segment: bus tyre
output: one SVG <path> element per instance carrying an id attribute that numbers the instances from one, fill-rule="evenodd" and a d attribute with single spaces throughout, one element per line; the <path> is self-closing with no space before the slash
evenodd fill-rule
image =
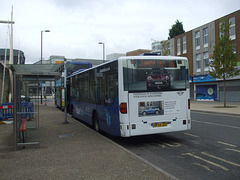
<path id="1" fill-rule="evenodd" d="M 93 122 L 94 130 L 97 132 L 99 132 L 99 125 L 98 118 L 96 113 L 95 112 L 93 118 Z"/>
<path id="2" fill-rule="evenodd" d="M 75 115 L 75 111 L 73 106 L 72 109 L 72 117 L 75 118 L 74 113 Z"/>
<path id="3" fill-rule="evenodd" d="M 71 106 L 70 109 L 69 114 L 72 115 L 73 113 L 73 106 Z"/>

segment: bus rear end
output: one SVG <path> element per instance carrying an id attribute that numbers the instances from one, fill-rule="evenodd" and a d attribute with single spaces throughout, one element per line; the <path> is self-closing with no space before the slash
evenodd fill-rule
<path id="1" fill-rule="evenodd" d="M 120 58 L 119 63 L 121 64 L 122 70 L 119 69 L 119 94 L 121 135 L 126 137 L 140 135 L 154 134 L 168 132 L 187 130 L 191 128 L 189 87 L 188 72 L 188 62 L 186 58 L 165 56 L 167 57 L 155 56 L 140 56 L 136 57 L 124 57 Z"/>

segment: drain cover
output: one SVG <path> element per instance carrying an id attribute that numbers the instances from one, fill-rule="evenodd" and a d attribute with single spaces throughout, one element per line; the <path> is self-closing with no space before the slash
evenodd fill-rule
<path id="1" fill-rule="evenodd" d="M 63 138 L 72 137 L 75 135 L 73 134 L 63 134 L 58 136 L 60 137 L 58 138 Z"/>

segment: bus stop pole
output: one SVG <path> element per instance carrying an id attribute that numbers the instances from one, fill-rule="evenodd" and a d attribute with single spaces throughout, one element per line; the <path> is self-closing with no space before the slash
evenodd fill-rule
<path id="1" fill-rule="evenodd" d="M 14 150 L 17 151 L 17 115 L 16 117 L 17 112 L 16 107 L 17 109 L 17 99 L 16 94 L 17 96 L 16 91 L 16 73 L 13 69 L 13 127 L 14 143 Z"/>
<path id="2" fill-rule="evenodd" d="M 64 58 L 64 97 L 65 95 L 64 100 L 64 109 L 65 117 L 64 124 L 68 124 L 67 117 L 67 90 L 66 86 L 67 76 L 67 71 L 66 62 L 66 58 Z"/>

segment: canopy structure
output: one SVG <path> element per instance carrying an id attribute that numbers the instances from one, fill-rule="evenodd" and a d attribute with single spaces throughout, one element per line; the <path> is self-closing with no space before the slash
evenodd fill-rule
<path id="1" fill-rule="evenodd" d="M 16 74 L 17 75 L 22 75 L 33 78 L 34 79 L 35 77 L 40 78 L 45 78 L 54 79 L 59 78 L 62 74 L 63 68 L 64 70 L 64 65 L 62 64 L 14 64 L 12 65 L 8 65 Z"/>
<path id="2" fill-rule="evenodd" d="M 53 82 L 60 78 L 64 69 L 64 64 L 14 64 L 12 65 L 7 65 L 9 69 L 11 69 L 13 78 L 10 80 L 12 84 L 13 90 L 13 127 L 15 150 L 16 150 L 20 147 L 24 147 L 30 145 L 39 145 L 39 137 L 38 133 L 39 123 L 39 100 L 42 99 L 42 82 L 48 81 Z M 22 129 L 24 125 L 25 122 L 26 128 Z"/>

